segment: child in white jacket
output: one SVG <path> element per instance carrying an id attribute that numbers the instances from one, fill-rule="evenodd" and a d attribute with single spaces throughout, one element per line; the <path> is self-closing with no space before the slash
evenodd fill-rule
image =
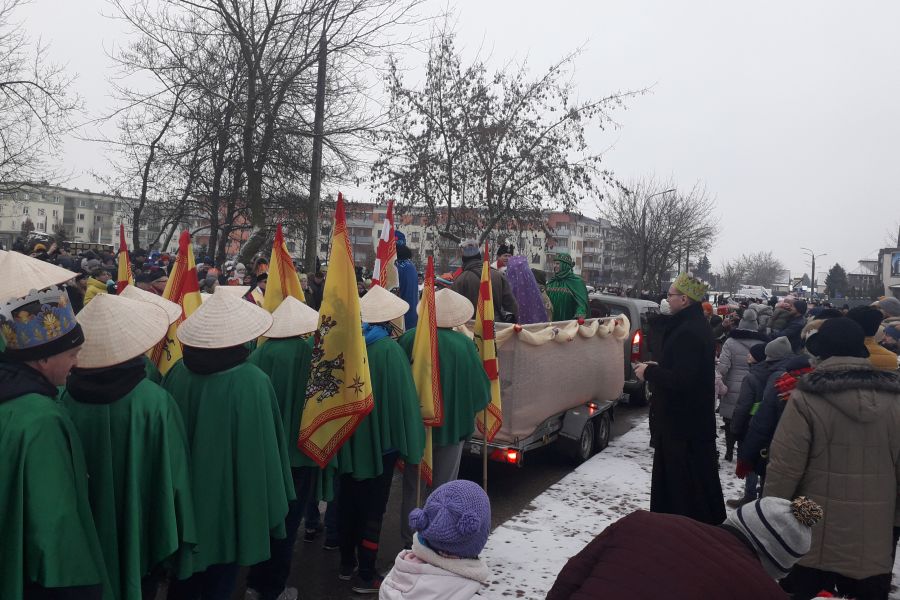
<path id="1" fill-rule="evenodd" d="M 394 566 L 380 586 L 379 596 L 380 600 L 470 600 L 489 579 L 490 573 L 484 561 L 478 558 L 486 543 L 490 530 L 490 502 L 482 488 L 471 481 L 457 480 L 438 487 L 429 497 L 423 509 L 414 509 L 409 516 L 410 527 L 416 531 L 411 550 L 404 550 L 396 557 Z"/>

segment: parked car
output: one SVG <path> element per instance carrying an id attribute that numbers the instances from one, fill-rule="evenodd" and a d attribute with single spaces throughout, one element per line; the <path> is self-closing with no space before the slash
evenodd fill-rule
<path id="1" fill-rule="evenodd" d="M 649 339 L 650 332 L 647 318 L 659 313 L 659 304 L 652 301 L 594 293 L 589 294 L 591 317 L 617 316 L 623 314 L 629 319 L 631 327 L 629 337 L 625 340 L 624 363 L 625 382 L 623 390 L 628 396 L 630 405 L 645 405 L 650 399 L 650 386 L 636 378 L 632 364 L 652 360 Z"/>

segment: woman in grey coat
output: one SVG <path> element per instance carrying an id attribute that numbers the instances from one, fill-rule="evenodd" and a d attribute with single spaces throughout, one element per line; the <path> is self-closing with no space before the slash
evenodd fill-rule
<path id="1" fill-rule="evenodd" d="M 729 461 L 733 460 L 733 452 L 736 439 L 731 430 L 731 418 L 740 393 L 742 382 L 749 372 L 750 365 L 747 359 L 751 347 L 759 343 L 768 341 L 767 336 L 758 332 L 757 312 L 749 308 L 744 311 L 743 316 L 737 328 L 731 331 L 721 350 L 716 369 L 721 376 L 728 390 L 725 396 L 721 399 L 718 411 L 725 422 L 726 448 L 725 460 Z"/>

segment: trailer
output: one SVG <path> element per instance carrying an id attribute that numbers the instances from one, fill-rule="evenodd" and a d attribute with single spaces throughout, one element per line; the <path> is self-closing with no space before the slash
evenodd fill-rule
<path id="1" fill-rule="evenodd" d="M 624 359 L 623 341 L 629 336 L 630 324 L 626 315 L 605 318 L 524 325 L 496 324 L 503 424 L 493 439 L 486 444 L 478 431 L 465 445 L 465 454 L 480 456 L 486 451 L 490 460 L 523 466 L 528 451 L 552 444 L 557 450 L 578 465 L 608 445 L 615 406 L 623 394 L 624 374 L 621 366 Z"/>

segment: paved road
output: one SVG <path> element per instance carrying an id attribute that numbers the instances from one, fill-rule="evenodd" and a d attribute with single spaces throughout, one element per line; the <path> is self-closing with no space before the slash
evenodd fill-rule
<path id="1" fill-rule="evenodd" d="M 488 488 L 492 506 L 492 519 L 494 527 L 523 510 L 537 496 L 572 470 L 572 465 L 547 447 L 527 454 L 527 465 L 521 468 L 509 465 L 491 462 L 488 471 Z M 292 572 L 288 585 L 298 588 L 300 600 L 341 600 L 363 598 L 351 591 L 349 582 L 340 581 L 337 576 L 339 558 L 338 551 L 323 551 L 321 537 L 312 543 L 303 543 L 301 529 L 296 548 Z M 379 558 L 379 570 L 387 571 L 402 546 L 399 533 L 400 479 L 395 476 L 390 499 L 384 521 Z M 646 418 L 648 409 L 619 405 L 612 430 L 613 439 L 630 430 L 636 422 Z M 477 457 L 463 460 L 459 477 L 482 482 L 481 462 Z M 243 600 L 243 586 L 232 600 Z"/>

